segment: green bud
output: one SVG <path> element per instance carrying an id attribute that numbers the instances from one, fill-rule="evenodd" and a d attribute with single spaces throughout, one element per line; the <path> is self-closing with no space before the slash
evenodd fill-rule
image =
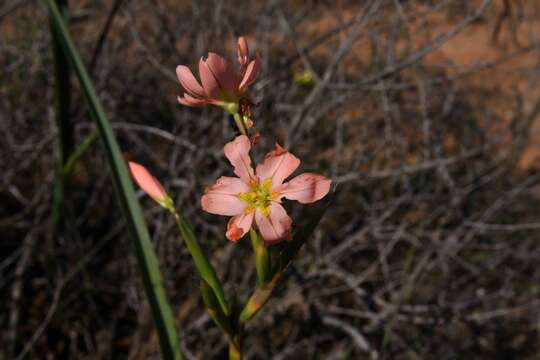
<path id="1" fill-rule="evenodd" d="M 312 86 L 314 82 L 314 79 L 313 75 L 309 70 L 305 69 L 305 70 L 295 72 L 293 77 L 295 82 L 302 86 Z"/>

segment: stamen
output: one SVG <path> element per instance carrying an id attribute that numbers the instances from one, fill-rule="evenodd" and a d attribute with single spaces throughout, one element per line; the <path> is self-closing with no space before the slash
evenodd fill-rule
<path id="1" fill-rule="evenodd" d="M 241 193 L 239 195 L 240 200 L 248 203 L 248 206 L 245 211 L 246 214 L 250 213 L 255 210 L 259 210 L 261 214 L 265 216 L 269 216 L 270 210 L 271 201 L 276 197 L 276 193 L 272 192 L 272 181 L 270 178 L 265 180 L 261 183 L 254 181 L 251 185 L 250 191 Z"/>

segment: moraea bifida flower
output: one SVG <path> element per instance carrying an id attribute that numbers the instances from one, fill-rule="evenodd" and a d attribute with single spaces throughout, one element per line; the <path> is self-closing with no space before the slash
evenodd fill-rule
<path id="1" fill-rule="evenodd" d="M 282 199 L 295 200 L 305 204 L 314 202 L 321 199 L 329 192 L 331 181 L 322 175 L 311 173 L 304 173 L 297 176 L 288 182 L 283 182 L 300 166 L 300 160 L 277 144 L 275 149 L 267 154 L 263 162 L 253 170 L 249 153 L 251 146 L 249 138 L 243 134 L 224 146 L 225 155 L 234 168 L 234 173 L 239 177 L 220 177 L 215 184 L 207 188 L 201 199 L 202 208 L 209 213 L 228 216 L 232 216 L 227 227 L 226 237 L 234 242 L 240 239 L 254 226 L 268 244 L 291 238 L 292 221 L 281 203 Z"/>
<path id="2" fill-rule="evenodd" d="M 248 44 L 244 37 L 239 37 L 237 44 L 237 56 L 240 68 L 238 73 L 226 59 L 215 53 L 209 52 L 206 58 L 201 58 L 199 62 L 199 68 L 200 84 L 197 80 L 189 68 L 183 65 L 179 65 L 176 69 L 176 73 L 179 81 L 186 92 L 182 96 L 178 96 L 178 100 L 181 104 L 189 106 L 200 106 L 208 104 L 216 105 L 221 107 L 226 111 L 233 114 L 239 113 L 246 104 L 251 104 L 247 91 L 248 87 L 254 83 L 259 75 L 261 70 L 261 60 L 258 52 L 254 60 L 250 60 Z"/>

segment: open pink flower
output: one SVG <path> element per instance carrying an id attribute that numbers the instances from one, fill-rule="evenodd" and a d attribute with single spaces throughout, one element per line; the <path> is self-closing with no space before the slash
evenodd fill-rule
<path id="1" fill-rule="evenodd" d="M 230 113 L 238 113 L 241 100 L 250 102 L 247 96 L 247 88 L 255 82 L 261 71 L 261 60 L 258 53 L 254 59 L 250 61 L 249 56 L 249 51 L 246 39 L 240 36 L 237 43 L 237 55 L 240 68 L 239 74 L 229 62 L 219 55 L 212 52 L 211 51 L 205 59 L 201 58 L 199 62 L 199 73 L 201 82 L 199 83 L 189 68 L 183 65 L 179 65 L 176 69 L 177 77 L 185 91 L 184 96 L 178 96 L 178 100 L 181 104 L 189 106 L 199 106 L 207 104 L 211 104 L 220 106 Z"/>
<path id="2" fill-rule="evenodd" d="M 236 241 L 243 237 L 250 229 L 254 223 L 266 243 L 272 243 L 291 238 L 292 221 L 281 204 L 282 199 L 296 200 L 304 204 L 314 202 L 321 199 L 329 192 L 331 181 L 322 175 L 311 173 L 304 173 L 287 182 L 283 182 L 299 167 L 300 160 L 277 144 L 275 149 L 267 154 L 263 162 L 256 167 L 256 171 L 252 169 L 249 153 L 251 146 L 249 138 L 243 134 L 225 145 L 224 154 L 234 167 L 234 173 L 239 177 L 220 177 L 215 184 L 207 188 L 201 199 L 202 210 L 219 215 L 232 216 L 227 227 L 226 237 L 230 240 Z"/>

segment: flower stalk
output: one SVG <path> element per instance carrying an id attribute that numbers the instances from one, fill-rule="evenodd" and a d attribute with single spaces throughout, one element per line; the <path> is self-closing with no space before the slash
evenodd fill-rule
<path id="1" fill-rule="evenodd" d="M 250 236 L 253 250 L 255 258 L 256 271 L 259 285 L 263 285 L 269 281 L 271 277 L 270 269 L 271 269 L 269 252 L 266 245 L 256 230 L 250 228 Z"/>
<path id="2" fill-rule="evenodd" d="M 240 114 L 237 112 L 238 113 L 234 113 L 233 116 L 235 123 L 239 131 L 242 135 L 248 135 L 247 130 L 243 120 Z"/>

